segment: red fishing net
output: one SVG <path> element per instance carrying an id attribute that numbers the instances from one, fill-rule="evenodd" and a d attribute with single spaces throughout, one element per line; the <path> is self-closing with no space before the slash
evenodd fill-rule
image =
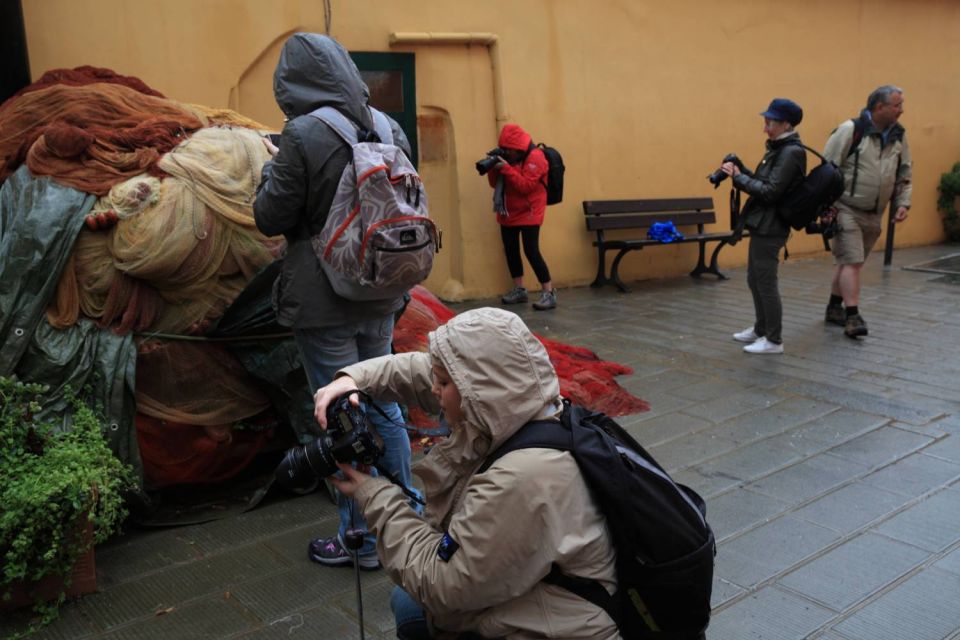
<path id="1" fill-rule="evenodd" d="M 627 392 L 615 381 L 614 377 L 633 373 L 630 368 L 613 362 L 602 360 L 590 350 L 537 336 L 544 345 L 560 380 L 561 393 L 575 403 L 614 416 L 633 414 L 649 410 L 649 403 Z M 397 325 L 394 334 L 394 347 L 397 352 L 422 351 L 427 349 L 427 333 L 451 318 L 456 314 L 425 288 L 418 286 L 411 290 L 412 299 Z M 419 410 L 411 410 L 411 420 L 417 427 L 435 427 L 435 422 Z"/>

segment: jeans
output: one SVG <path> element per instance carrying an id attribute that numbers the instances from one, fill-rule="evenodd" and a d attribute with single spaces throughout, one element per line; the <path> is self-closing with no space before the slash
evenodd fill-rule
<path id="1" fill-rule="evenodd" d="M 394 319 L 391 315 L 333 327 L 318 329 L 293 329 L 312 393 L 330 383 L 338 370 L 364 360 L 390 354 Z M 383 441 L 385 451 L 379 463 L 406 486 L 412 489 L 411 464 L 411 447 L 399 406 L 394 402 L 376 403 L 391 420 L 384 419 L 375 409 L 369 408 L 367 414 Z M 338 494 L 338 505 L 340 520 L 338 535 L 342 546 L 347 528 L 366 528 L 366 522 L 353 500 Z M 375 537 L 368 533 L 358 555 L 375 554 Z M 376 470 L 372 469 L 372 474 L 377 475 Z"/>
<path id="2" fill-rule="evenodd" d="M 398 640 L 428 640 L 432 637 L 429 631 L 424 610 L 402 587 L 396 586 L 391 593 L 390 600 L 390 606 L 395 618 Z"/>

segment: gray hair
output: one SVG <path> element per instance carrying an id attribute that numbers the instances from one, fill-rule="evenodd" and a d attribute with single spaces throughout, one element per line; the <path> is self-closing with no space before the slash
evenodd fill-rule
<path id="1" fill-rule="evenodd" d="M 892 94 L 897 93 L 902 94 L 903 90 L 897 86 L 891 85 L 883 85 L 876 89 L 869 95 L 866 106 L 867 110 L 872 112 L 877 105 L 882 104 L 889 104 Z"/>

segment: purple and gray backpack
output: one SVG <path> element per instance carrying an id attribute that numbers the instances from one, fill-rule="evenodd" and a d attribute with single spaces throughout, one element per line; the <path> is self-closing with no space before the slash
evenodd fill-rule
<path id="1" fill-rule="evenodd" d="M 440 247 L 440 235 L 435 223 L 429 218 L 426 194 L 420 177 L 402 150 L 393 144 L 393 137 L 388 118 L 376 109 L 370 109 L 380 142 L 359 141 L 356 126 L 333 107 L 323 107 L 308 114 L 329 125 L 352 149 L 352 161 L 345 167 L 323 229 L 310 240 L 323 270 L 335 292 L 341 297 L 356 301 L 381 300 L 399 296 L 427 278 L 432 268 L 434 256 Z"/>

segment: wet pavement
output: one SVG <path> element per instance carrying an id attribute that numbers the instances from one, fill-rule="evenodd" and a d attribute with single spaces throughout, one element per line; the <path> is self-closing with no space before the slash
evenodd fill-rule
<path id="1" fill-rule="evenodd" d="M 680 278 L 632 283 L 631 293 L 580 288 L 560 290 L 558 310 L 545 312 L 514 308 L 541 335 L 592 349 L 601 357 L 634 367 L 634 375 L 619 377 L 621 385 L 650 402 L 651 411 L 619 419 L 676 478 L 704 494 L 719 546 L 709 639 L 960 640 L 960 279 L 899 268 L 960 252 L 960 245 L 897 250 L 893 267 L 884 269 L 877 254 L 864 267 L 861 311 L 869 326 L 870 337 L 855 342 L 822 321 L 832 268 L 828 255 L 789 260 L 781 266 L 785 355 L 747 355 L 730 336 L 753 322 L 744 269 L 729 269 L 730 281 Z M 99 592 L 65 606 L 59 619 L 36 638 L 332 638 L 360 638 L 353 570 L 323 568 L 305 558 L 308 539 L 336 530 L 336 509 L 321 493 L 273 502 L 244 514 L 194 526 L 129 532 L 97 549 Z M 394 638 L 388 579 L 380 571 L 361 574 L 366 638 Z M 14 628 L 10 619 L 0 623 L 0 636 Z M 456 305 L 461 310 L 493 301 Z"/>

